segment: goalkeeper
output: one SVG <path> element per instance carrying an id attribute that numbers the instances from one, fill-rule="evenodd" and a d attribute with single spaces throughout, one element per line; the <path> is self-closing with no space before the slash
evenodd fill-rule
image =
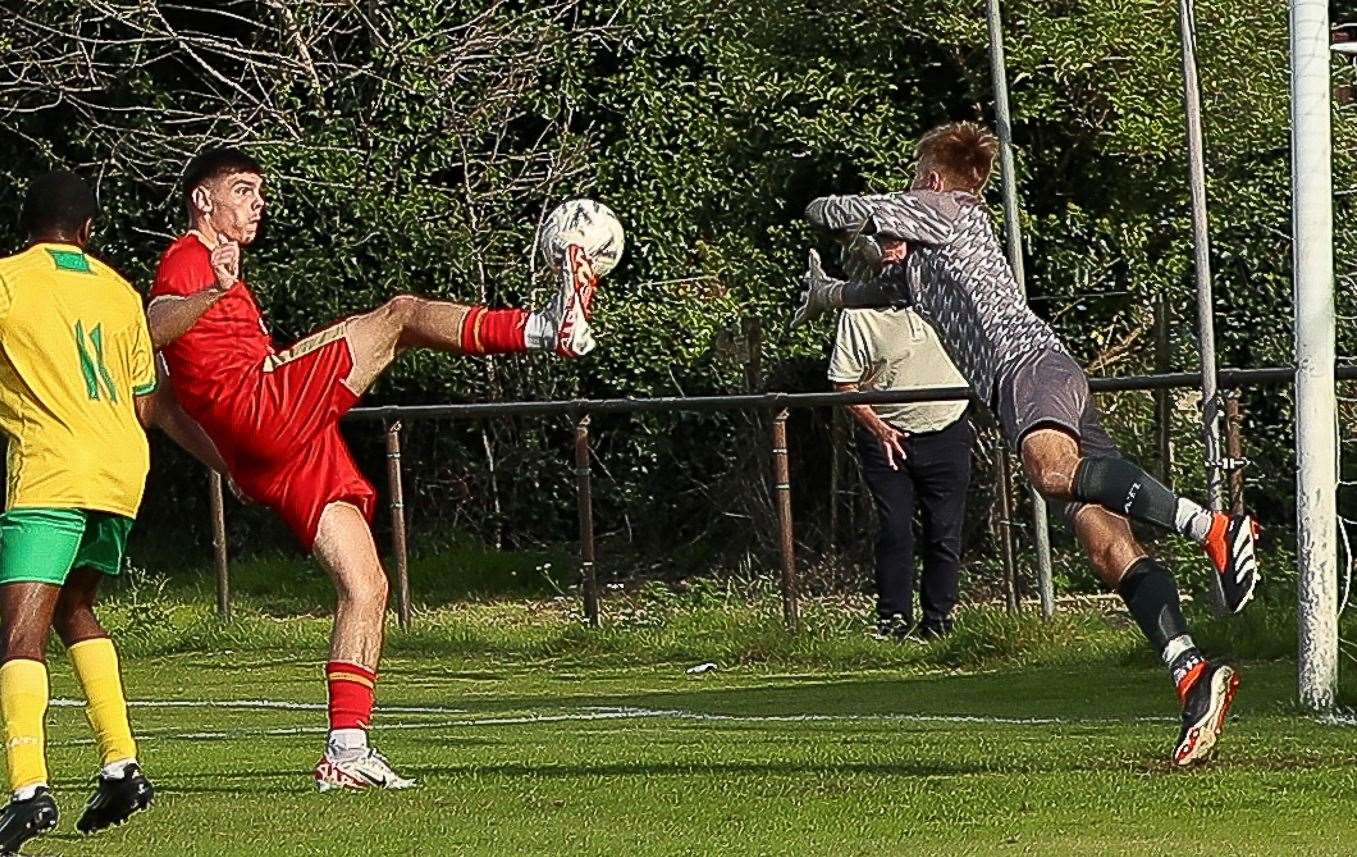
<path id="1" fill-rule="evenodd" d="M 1171 673 L 1182 707 L 1182 729 L 1172 757 L 1176 765 L 1189 765 L 1210 757 L 1239 683 L 1231 666 L 1207 662 L 1189 635 L 1174 577 L 1166 566 L 1149 555 L 1132 534 L 1128 518 L 1180 533 L 1204 546 L 1227 608 L 1238 613 L 1252 596 L 1259 576 L 1255 554 L 1256 523 L 1250 516 L 1218 514 L 1174 493 L 1121 454 L 1103 428 L 1084 373 L 1048 325 L 1030 310 L 1004 255 L 980 195 L 991 174 L 999 141 L 977 124 L 961 122 L 941 126 L 925 134 L 917 146 L 917 175 L 911 191 L 878 195 L 829 197 L 813 200 L 806 212 L 811 223 L 844 241 L 857 268 L 850 282 L 826 277 L 813 250 L 805 280 L 806 296 L 793 324 L 801 324 L 832 308 L 911 304 L 935 327 L 943 344 L 976 394 L 994 410 L 1007 441 L 1020 453 L 1028 479 L 1050 501 L 1058 501 L 1102 580 L 1115 589 Z"/>

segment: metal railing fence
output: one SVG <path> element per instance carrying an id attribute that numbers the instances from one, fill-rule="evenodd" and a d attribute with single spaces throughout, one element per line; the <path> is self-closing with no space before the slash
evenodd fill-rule
<path id="1" fill-rule="evenodd" d="M 594 414 L 703 412 L 750 410 L 768 412 L 770 467 L 779 532 L 780 582 L 784 619 L 789 628 L 796 629 L 799 615 L 797 574 L 788 459 L 787 417 L 789 409 L 976 399 L 968 388 L 937 388 L 925 390 L 900 391 L 787 393 L 777 392 L 720 396 L 593 399 L 363 407 L 346 414 L 346 421 L 381 421 L 386 442 L 388 505 L 392 522 L 392 587 L 399 624 L 405 628 L 412 618 L 401 460 L 402 423 L 426 419 L 482 420 L 512 416 L 570 416 L 574 422 L 573 463 L 579 512 L 580 564 L 584 614 L 589 625 L 598 626 L 601 617 L 594 538 L 592 475 L 590 460 L 590 416 Z M 1238 462 L 1241 447 L 1240 424 L 1230 392 L 1252 387 L 1294 383 L 1295 368 L 1271 367 L 1255 369 L 1220 369 L 1216 378 L 1223 397 L 1224 432 L 1230 460 Z M 231 591 L 221 479 L 214 473 L 209 481 L 219 617 L 225 622 L 231 617 Z M 1201 373 L 1167 373 L 1151 375 L 1089 379 L 1092 393 L 1200 389 Z M 1008 609 L 1016 610 L 1016 564 L 1011 551 L 1003 551 Z M 1336 380 L 1357 380 L 1357 366 L 1336 367 Z M 1242 488 L 1242 476 L 1236 471 L 1231 483 Z M 1010 479 L 1012 468 L 1000 468 L 1001 478 Z M 1168 418 L 1160 407 L 1156 418 L 1162 423 Z M 999 488 L 1004 496 L 1011 496 L 1010 484 Z M 1038 581 L 1042 591 L 1050 590 L 1050 581 Z"/>

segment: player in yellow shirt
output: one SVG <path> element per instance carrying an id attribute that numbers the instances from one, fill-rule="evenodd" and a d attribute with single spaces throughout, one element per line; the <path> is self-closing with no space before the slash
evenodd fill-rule
<path id="1" fill-rule="evenodd" d="M 0 694 L 11 799 L 0 816 L 0 854 L 15 853 L 23 842 L 53 828 L 58 820 L 46 770 L 44 720 L 50 694 L 43 647 L 52 628 L 65 644 L 87 699 L 87 712 L 103 762 L 97 789 L 76 826 L 87 834 L 120 823 L 151 802 L 153 789 L 138 765 L 114 646 L 93 612 L 94 594 L 103 576 L 120 573 L 126 540 L 141 500 L 150 457 L 143 426 L 153 422 L 214 467 L 221 463 L 210 443 L 181 411 L 158 400 L 156 363 L 139 295 L 114 270 L 85 252 L 97 207 L 90 187 L 72 173 L 55 173 L 35 179 L 26 195 L 21 220 L 31 245 L 23 252 L 0 260 L 0 428 L 9 440 L 7 494 L 0 524 Z"/>

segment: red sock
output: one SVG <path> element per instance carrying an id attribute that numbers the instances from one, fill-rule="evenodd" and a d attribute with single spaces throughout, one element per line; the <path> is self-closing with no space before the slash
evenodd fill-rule
<path id="1" fill-rule="evenodd" d="M 369 726 L 375 697 L 376 673 L 354 663 L 332 661 L 327 664 L 326 673 L 329 696 L 329 724 L 331 730 L 359 728 L 366 730 Z"/>
<path id="2" fill-rule="evenodd" d="M 494 309 L 478 306 L 470 309 L 463 322 L 461 333 L 461 348 L 464 353 L 476 355 L 482 354 L 520 352 L 527 350 L 525 331 L 529 313 L 521 309 Z"/>

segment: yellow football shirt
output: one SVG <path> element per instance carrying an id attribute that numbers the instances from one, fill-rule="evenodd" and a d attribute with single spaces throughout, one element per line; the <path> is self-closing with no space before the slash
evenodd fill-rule
<path id="1" fill-rule="evenodd" d="M 82 508 L 134 517 L 141 500 L 149 464 L 148 442 L 135 412 L 134 397 L 152 392 L 156 383 L 155 361 L 140 297 L 118 273 L 73 245 L 42 243 L 0 261 L 0 429 L 9 439 L 6 508 Z"/>

